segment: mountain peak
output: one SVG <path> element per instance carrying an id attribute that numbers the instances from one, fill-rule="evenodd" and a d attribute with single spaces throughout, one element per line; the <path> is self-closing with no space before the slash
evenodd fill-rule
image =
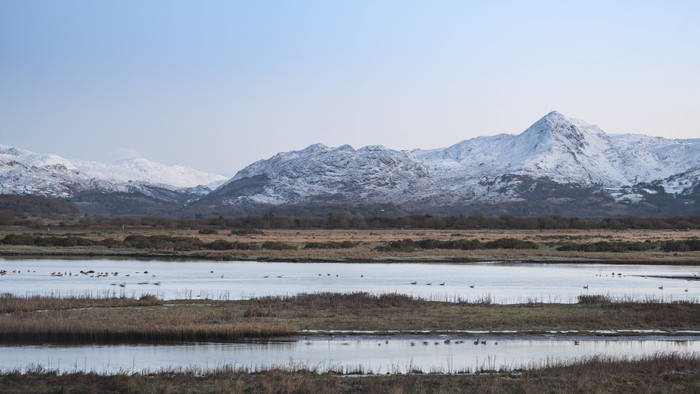
<path id="1" fill-rule="evenodd" d="M 553 110 L 543 117 L 544 118 L 566 118 L 564 115 L 559 112 L 555 110 Z"/>
<path id="2" fill-rule="evenodd" d="M 577 141 L 584 141 L 592 138 L 597 139 L 605 138 L 605 133 L 596 126 L 587 123 L 581 120 L 569 118 L 557 111 L 551 111 L 532 125 L 521 134 L 524 136 L 532 136 L 540 140 L 544 139 Z"/>
<path id="3" fill-rule="evenodd" d="M 576 120 L 567 117 L 555 110 L 550 112 L 541 118 L 530 127 L 538 125 L 546 125 L 550 128 L 557 125 L 568 124 L 566 125 L 576 123 Z"/>

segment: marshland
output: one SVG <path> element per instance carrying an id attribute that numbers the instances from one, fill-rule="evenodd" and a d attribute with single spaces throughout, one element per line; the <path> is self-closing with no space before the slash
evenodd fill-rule
<path id="1" fill-rule="evenodd" d="M 686 391 L 697 389 L 700 318 L 698 229 L 444 229 L 233 228 L 222 224 L 186 226 L 102 221 L 91 225 L 55 222 L 5 227 L 0 233 L 0 285 L 0 346 L 5 354 L 25 354 L 36 362 L 17 356 L 14 363 L 5 364 L 0 380 L 18 391 L 51 391 L 59 386 L 81 391 L 117 386 L 126 391 L 302 391 L 309 388 L 340 391 L 394 390 L 407 392 L 477 390 L 522 391 L 627 388 L 631 391 L 653 387 Z M 576 378 L 563 383 L 564 371 L 580 371 Z M 138 352 L 162 355 L 156 362 Z M 654 373 L 641 373 L 655 365 Z"/>

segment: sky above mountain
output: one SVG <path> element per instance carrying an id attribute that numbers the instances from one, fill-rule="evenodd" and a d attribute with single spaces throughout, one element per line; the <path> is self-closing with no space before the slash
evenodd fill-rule
<path id="1" fill-rule="evenodd" d="M 436 148 L 481 135 L 519 133 L 552 109 L 597 125 L 608 133 L 641 133 L 669 138 L 700 138 L 696 116 L 700 93 L 700 2 L 615 1 L 563 2 L 559 1 L 429 2 L 405 1 L 132 1 L 105 2 L 67 0 L 58 2 L 0 1 L 0 143 L 76 159 L 104 161 L 143 156 L 153 160 L 231 175 L 253 161 L 320 142 L 330 146 L 384 145 L 393 149 Z"/>

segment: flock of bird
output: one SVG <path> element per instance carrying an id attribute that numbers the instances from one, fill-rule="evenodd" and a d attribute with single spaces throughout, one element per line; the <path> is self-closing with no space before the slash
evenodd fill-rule
<path id="1" fill-rule="evenodd" d="M 119 276 L 119 272 L 97 272 L 93 270 L 84 271 L 80 269 L 79 273 L 74 273 L 71 271 L 62 271 L 64 272 L 57 271 L 51 272 L 50 276 L 55 277 L 74 277 L 84 276 L 92 278 L 98 278 L 115 277 Z M 127 284 L 124 282 L 120 283 L 111 283 L 112 286 L 118 286 L 124 288 Z M 134 272 L 134 276 L 139 274 L 148 275 L 149 271 L 140 271 Z M 8 274 L 8 270 L 0 270 L 0 276 Z M 21 274 L 22 270 L 12 270 L 11 273 L 16 274 Z M 151 282 L 145 281 L 137 283 L 140 285 L 147 285 Z M 153 282 L 152 284 L 156 286 L 160 286 L 162 282 Z M 26 273 L 36 273 L 36 270 L 27 270 Z M 125 277 L 131 277 L 131 273 L 123 275 Z M 156 277 L 156 274 L 151 274 L 151 277 Z"/>
<path id="2" fill-rule="evenodd" d="M 464 340 L 458 340 L 446 339 L 441 342 L 447 345 L 452 344 L 463 344 L 467 342 Z M 478 338 L 472 343 L 475 345 L 486 345 L 488 341 Z M 428 346 L 432 344 L 435 345 L 439 345 L 441 341 L 433 341 L 435 342 L 427 341 L 423 341 L 422 344 Z M 411 341 L 409 346 L 416 346 L 417 342 Z M 312 342 L 307 340 L 305 343 L 308 345 L 312 345 Z M 387 340 L 383 344 L 388 345 L 391 341 Z M 499 342 L 498 341 L 494 341 L 493 344 L 498 346 Z M 382 342 L 378 342 L 377 345 L 382 347 Z M 343 345 L 350 345 L 346 341 Z"/>
<path id="3" fill-rule="evenodd" d="M 460 340 L 452 341 L 451 339 L 447 339 L 443 341 L 441 341 L 445 344 L 452 344 L 450 343 L 458 344 L 462 344 L 467 342 L 464 340 Z M 486 345 L 487 341 L 486 340 L 482 340 L 478 338 L 472 343 L 475 345 Z M 429 341 L 423 341 L 422 344 L 426 346 L 430 345 L 432 343 Z M 416 342 L 411 341 L 413 342 L 410 342 L 410 346 L 416 346 Z M 438 341 L 433 342 L 434 345 L 438 345 L 441 343 Z M 498 345 L 499 343 L 498 341 L 494 341 L 493 345 Z M 390 343 L 386 340 L 386 344 Z"/>
<path id="4" fill-rule="evenodd" d="M 617 274 L 614 272 L 613 271 L 611 275 L 613 278 L 617 275 L 618 279 L 619 278 L 623 277 L 623 274 L 619 272 Z M 583 285 L 583 289 L 587 290 L 589 289 L 589 285 L 585 285 L 584 287 Z M 664 286 L 662 285 L 657 288 L 662 291 L 664 290 Z M 596 274 L 597 277 L 601 277 L 604 275 L 602 274 Z M 688 288 L 687 288 L 683 291 L 688 292 Z M 607 273 L 604 277 L 608 277 Z M 696 275 L 694 274 L 693 274 L 694 276 Z M 690 281 L 690 279 L 687 280 Z"/>
<path id="5" fill-rule="evenodd" d="M 71 272 L 52 272 L 50 276 L 58 277 L 69 276 L 75 276 L 84 275 L 92 278 L 115 277 L 119 276 L 119 272 L 95 272 L 94 270 L 84 271 L 82 270 L 78 273 L 74 274 Z M 614 277 L 622 278 L 623 274 L 620 272 L 616 273 L 612 271 L 611 276 Z M 283 278 L 283 275 L 264 275 L 265 279 L 272 277 Z M 111 283 L 112 286 L 126 287 L 126 283 Z M 0 270 L 0 276 L 8 274 L 8 270 Z M 11 272 L 15 274 L 20 274 L 22 270 L 12 270 Z M 146 285 L 150 282 L 145 281 L 137 283 L 140 285 Z M 418 285 L 419 281 L 411 281 L 410 285 Z M 425 286 L 431 286 L 434 282 L 425 282 Z M 445 286 L 447 282 L 439 282 L 438 286 Z M 153 285 L 160 286 L 162 282 L 154 282 Z M 585 285 L 582 289 L 589 290 L 589 285 Z M 665 289 L 663 285 L 657 288 L 662 291 Z M 334 275 L 328 272 L 325 276 L 330 277 Z M 597 277 L 602 277 L 604 274 L 596 274 Z M 476 285 L 469 285 L 470 288 L 474 289 Z M 131 273 L 123 275 L 126 277 L 130 277 Z M 37 272 L 35 271 L 26 270 L 27 273 L 33 272 Z M 141 274 L 141 272 L 134 272 L 135 275 Z M 324 276 L 322 273 L 318 273 L 319 277 Z M 143 274 L 148 274 L 148 271 L 143 271 Z M 688 292 L 688 287 L 683 291 Z M 335 273 L 335 277 L 339 277 L 339 275 Z M 157 275 L 152 274 L 152 278 Z M 609 277 L 606 273 L 604 277 Z M 223 274 L 219 277 L 224 278 Z M 213 269 L 210 273 L 214 273 Z M 360 275 L 360 277 L 364 277 L 364 275 Z"/>

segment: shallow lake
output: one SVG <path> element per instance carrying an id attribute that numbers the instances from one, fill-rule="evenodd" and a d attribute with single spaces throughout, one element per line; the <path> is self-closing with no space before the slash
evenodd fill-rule
<path id="1" fill-rule="evenodd" d="M 594 337 L 524 337 L 482 336 L 478 344 L 474 344 L 475 336 L 386 336 L 370 337 L 344 336 L 300 338 L 262 343 L 210 343 L 175 345 L 57 346 L 1 346 L 0 370 L 24 370 L 37 366 L 62 372 L 81 371 L 92 371 L 100 373 L 135 372 L 173 370 L 209 371 L 226 367 L 254 371 L 278 367 L 290 370 L 305 368 L 321 372 L 331 370 L 344 373 L 405 373 L 413 371 L 450 373 L 525 368 L 534 368 L 596 356 L 618 358 L 636 358 L 658 354 L 700 354 L 700 341 L 695 337 L 600 338 Z"/>
<path id="2" fill-rule="evenodd" d="M 435 300 L 454 301 L 458 300 L 471 301 L 489 300 L 495 303 L 522 303 L 530 301 L 561 303 L 573 303 L 581 294 L 604 294 L 612 297 L 638 300 L 651 299 L 668 301 L 700 299 L 700 281 L 689 280 L 700 277 L 700 266 L 615 265 L 601 264 L 522 264 L 488 263 L 469 264 L 417 263 L 267 263 L 263 262 L 161 261 L 88 259 L 0 259 L 0 271 L 7 271 L 0 278 L 0 292 L 18 295 L 90 295 L 94 296 L 155 294 L 165 299 L 243 299 L 268 295 L 281 296 L 312 292 L 368 292 L 373 294 L 400 293 Z M 670 279 L 671 275 L 688 279 Z"/>

